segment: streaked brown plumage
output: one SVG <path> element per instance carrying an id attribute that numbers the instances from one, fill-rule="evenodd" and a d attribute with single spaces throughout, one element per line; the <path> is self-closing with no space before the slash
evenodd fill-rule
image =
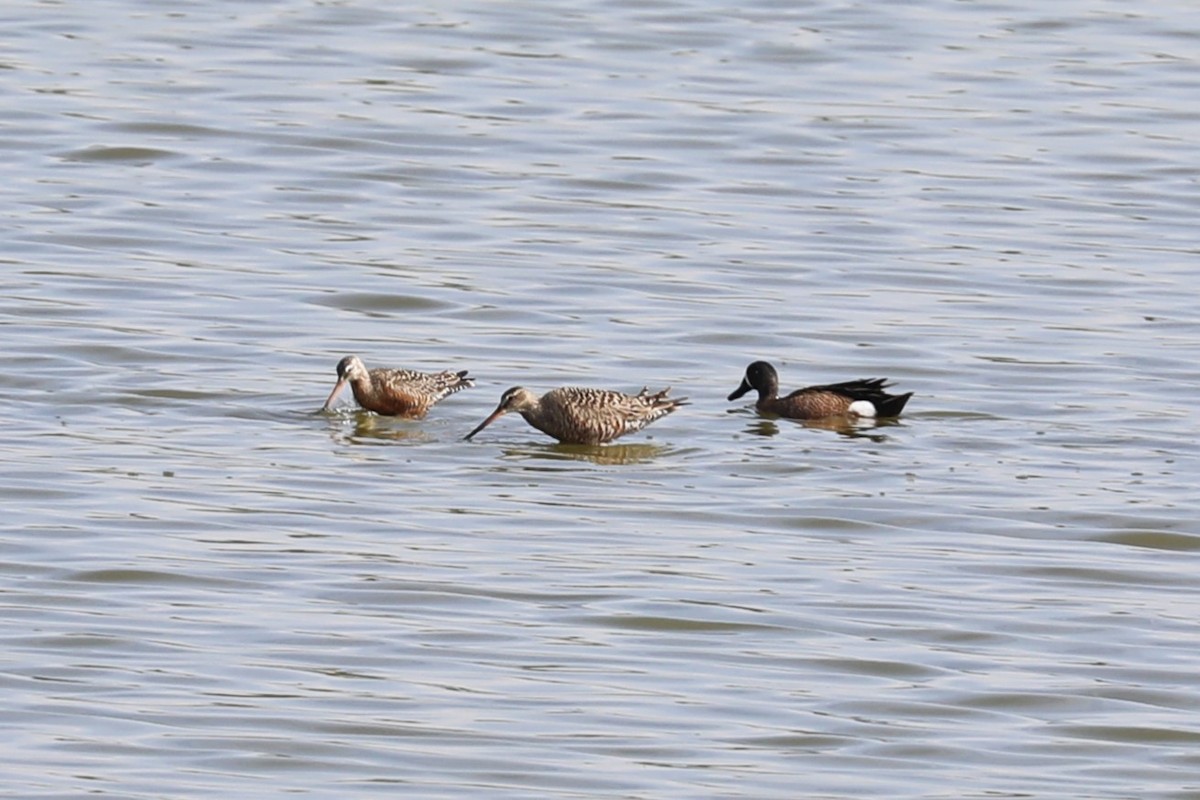
<path id="1" fill-rule="evenodd" d="M 379 368 L 368 370 L 358 357 L 353 355 L 343 358 L 337 365 L 338 380 L 322 408 L 328 411 L 346 384 L 350 384 L 355 400 L 363 408 L 378 414 L 414 418 L 424 417 L 430 408 L 445 397 L 474 385 L 474 379 L 467 377 L 467 371 L 428 373 L 404 369 Z"/>
<path id="2" fill-rule="evenodd" d="M 530 425 L 564 443 L 593 445 L 606 443 L 626 434 L 638 431 L 686 403 L 686 398 L 668 399 L 669 388 L 653 393 L 645 388 L 637 395 L 591 388 L 569 387 L 556 388 L 539 397 L 524 387 L 514 387 L 504 393 L 495 411 L 465 437 L 469 440 L 501 416 L 510 412 L 519 413 Z"/>
<path id="3" fill-rule="evenodd" d="M 732 402 L 753 389 L 759 394 L 755 407 L 762 412 L 795 419 L 817 419 L 841 415 L 869 417 L 890 417 L 899 415 L 912 394 L 893 395 L 884 391 L 889 385 L 885 379 L 865 379 L 799 389 L 783 397 L 778 397 L 779 385 L 777 372 L 770 363 L 758 361 L 749 365 L 740 386 L 727 398 Z"/>

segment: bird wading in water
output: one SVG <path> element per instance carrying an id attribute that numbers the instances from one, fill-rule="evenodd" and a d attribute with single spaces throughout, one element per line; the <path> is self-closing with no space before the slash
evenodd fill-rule
<path id="1" fill-rule="evenodd" d="M 357 356 L 349 355 L 336 364 L 337 380 L 322 409 L 329 410 L 348 382 L 357 403 L 363 408 L 381 415 L 421 418 L 425 416 L 431 407 L 447 396 L 473 386 L 475 381 L 467 376 L 467 370 L 458 372 L 448 371 L 429 373 L 403 369 L 377 368 L 368 370 Z"/>
<path id="2" fill-rule="evenodd" d="M 504 392 L 496 409 L 464 438 L 469 440 L 501 416 L 513 412 L 520 414 L 528 424 L 563 443 L 593 445 L 603 444 L 639 430 L 686 404 L 686 398 L 668 398 L 669 388 L 653 393 L 644 388 L 638 395 L 632 395 L 610 390 L 574 387 L 556 388 L 540 396 L 523 387 L 515 387 Z"/>

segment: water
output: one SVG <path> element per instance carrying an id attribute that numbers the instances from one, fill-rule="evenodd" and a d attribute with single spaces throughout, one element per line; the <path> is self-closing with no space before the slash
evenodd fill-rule
<path id="1" fill-rule="evenodd" d="M 756 3 L 728 9 L 693 3 L 452 4 L 433 10 L 379 2 L 150 4 L 10 2 L 4 9 L 2 172 L 3 467 L 4 795 L 21 798 L 307 796 L 731 798 L 1200 797 L 1197 592 L 1195 239 L 1200 13 L 1187 3 Z M 560 447 L 512 417 L 461 441 L 510 385 L 672 386 L 691 406 L 608 448 Z M 777 364 L 785 387 L 879 375 L 916 394 L 899 423 L 849 429 L 765 419 L 724 398 L 759 357 Z M 480 383 L 416 422 L 318 410 L 347 352 L 375 366 L 470 369 Z"/>

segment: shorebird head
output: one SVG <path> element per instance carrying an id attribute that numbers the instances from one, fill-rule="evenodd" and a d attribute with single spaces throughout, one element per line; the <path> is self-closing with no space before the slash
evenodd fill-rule
<path id="1" fill-rule="evenodd" d="M 357 378 L 366 376 L 367 370 L 360 358 L 354 355 L 349 355 L 340 360 L 337 365 L 336 369 L 339 380 L 353 380 Z"/>
<path id="2" fill-rule="evenodd" d="M 367 377 L 367 371 L 362 361 L 355 354 L 345 357 L 339 361 L 336 368 L 337 380 L 322 409 L 327 411 L 331 408 L 333 403 L 349 381 Z"/>
<path id="3" fill-rule="evenodd" d="M 520 413 L 531 410 L 537 406 L 538 398 L 534 393 L 523 387 L 512 387 L 504 392 L 495 410 L 476 427 L 463 438 L 469 441 L 478 433 L 497 419 L 505 414 L 512 412 Z"/>
<path id="4" fill-rule="evenodd" d="M 752 389 L 758 391 L 760 395 L 778 390 L 778 374 L 772 365 L 764 361 L 757 361 L 750 364 L 747 368 L 741 384 L 726 398 L 730 401 L 738 399 Z"/>

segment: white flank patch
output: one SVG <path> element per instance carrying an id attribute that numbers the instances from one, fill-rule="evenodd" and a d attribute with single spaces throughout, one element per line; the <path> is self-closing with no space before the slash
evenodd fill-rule
<path id="1" fill-rule="evenodd" d="M 848 409 L 849 413 L 855 414 L 859 416 L 868 417 L 874 417 L 876 414 L 875 406 L 869 401 L 863 400 L 859 400 L 851 403 Z"/>

